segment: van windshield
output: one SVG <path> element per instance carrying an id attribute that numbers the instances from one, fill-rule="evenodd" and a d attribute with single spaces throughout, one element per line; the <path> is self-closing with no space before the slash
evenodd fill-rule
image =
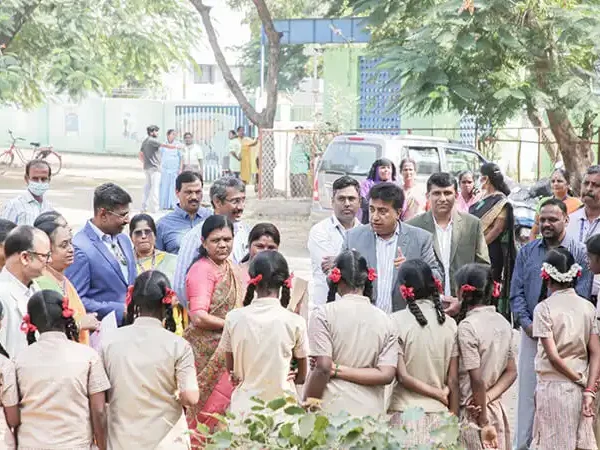
<path id="1" fill-rule="evenodd" d="M 372 164 L 381 156 L 381 145 L 369 144 L 362 142 L 332 142 L 329 146 L 322 160 L 321 170 L 326 172 L 341 173 L 351 175 L 356 175 L 367 176 Z"/>

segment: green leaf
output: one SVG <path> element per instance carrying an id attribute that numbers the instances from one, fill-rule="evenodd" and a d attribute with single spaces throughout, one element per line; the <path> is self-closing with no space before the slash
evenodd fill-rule
<path id="1" fill-rule="evenodd" d="M 210 434 L 210 428 L 206 425 L 202 423 L 198 423 L 196 429 L 197 432 L 204 436 L 206 436 Z"/>
<path id="2" fill-rule="evenodd" d="M 291 423 L 286 423 L 280 428 L 279 435 L 284 438 L 289 438 L 293 433 L 293 424 Z"/>
<path id="3" fill-rule="evenodd" d="M 318 415 L 315 420 L 314 427 L 315 431 L 320 431 L 324 430 L 328 427 L 330 423 L 328 418 L 327 417 L 323 415 Z"/>
<path id="4" fill-rule="evenodd" d="M 314 414 L 310 414 L 303 417 L 299 420 L 298 424 L 299 432 L 299 436 L 305 439 L 309 437 L 313 431 L 315 426 L 316 421 L 316 417 Z"/>
<path id="5" fill-rule="evenodd" d="M 298 415 L 305 414 L 307 411 L 303 408 L 297 405 L 293 405 L 286 407 L 284 410 L 285 413 L 289 415 Z"/>
<path id="6" fill-rule="evenodd" d="M 277 410 L 280 409 L 286 405 L 286 400 L 283 398 L 277 398 L 267 403 L 267 407 L 273 410 Z"/>

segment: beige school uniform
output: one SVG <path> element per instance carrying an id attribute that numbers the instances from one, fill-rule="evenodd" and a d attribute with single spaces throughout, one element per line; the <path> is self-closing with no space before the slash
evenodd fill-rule
<path id="1" fill-rule="evenodd" d="M 473 396 L 470 379 L 469 371 L 480 368 L 486 391 L 495 385 L 506 369 L 509 360 L 517 357 L 517 343 L 513 336 L 512 327 L 508 321 L 496 311 L 495 306 L 482 306 L 470 310 L 458 326 L 459 366 L 460 403 L 461 407 L 460 415 L 464 426 L 460 429 L 463 443 L 468 450 L 478 450 L 483 449 L 479 431 L 473 419 L 469 417 L 465 408 L 470 402 Z M 498 450 L 511 450 L 510 430 L 507 416 L 500 398 L 487 405 L 487 416 L 491 424 L 495 426 L 498 437 Z"/>
<path id="2" fill-rule="evenodd" d="M 14 363 L 3 355 L 0 355 L 0 405 L 3 407 L 9 407 L 17 405 L 19 402 L 15 368 Z M 0 449 L 11 449 L 15 448 L 15 444 L 14 437 L 6 422 L 5 416 L 0 410 Z"/>
<path id="3" fill-rule="evenodd" d="M 371 368 L 383 366 L 397 366 L 398 343 L 388 315 L 373 305 L 367 297 L 356 295 L 345 295 L 340 299 L 317 307 L 312 313 L 309 320 L 310 356 L 329 356 L 336 364 L 356 368 Z M 365 386 L 331 377 L 326 387 L 323 397 L 323 409 L 327 412 L 335 414 L 345 411 L 352 415 L 361 416 L 377 416 L 385 413 L 384 385 L 378 386 Z"/>
<path id="4" fill-rule="evenodd" d="M 435 307 L 433 302 L 429 300 L 415 300 L 428 322 L 424 327 L 419 324 L 413 314 L 407 309 L 392 314 L 391 319 L 400 344 L 399 357 L 403 358 L 407 371 L 410 375 L 431 386 L 442 389 L 447 385 L 447 377 L 451 358 L 458 356 L 458 349 L 456 341 L 457 329 L 455 321 L 447 315 L 444 324 L 438 323 Z M 448 411 L 447 407 L 437 400 L 430 398 L 409 390 L 398 384 L 394 389 L 388 413 L 392 414 L 391 421 L 392 426 L 405 425 L 409 427 L 409 436 L 407 444 L 415 446 L 428 443 L 430 439 L 430 431 L 435 428 L 439 420 L 439 413 Z M 411 408 L 422 408 L 425 412 L 423 418 L 415 423 L 401 424 L 401 412 Z"/>
<path id="5" fill-rule="evenodd" d="M 540 339 L 535 364 L 538 383 L 535 396 L 536 406 L 534 424 L 532 448 L 543 450 L 568 450 L 572 449 L 591 450 L 597 449 L 593 429 L 593 418 L 583 418 L 581 411 L 583 388 L 570 380 L 555 369 L 549 360 Z M 535 307 L 533 317 L 533 337 L 538 338 L 553 337 L 559 355 L 571 369 L 583 375 L 587 380 L 588 370 L 588 342 L 592 334 L 598 334 L 594 306 L 588 301 L 578 296 L 573 288 L 556 292 Z"/>
<path id="6" fill-rule="evenodd" d="M 250 398 L 255 396 L 267 402 L 290 393 L 295 393 L 295 386 L 287 380 L 292 357 L 306 359 L 308 351 L 307 344 L 306 326 L 302 317 L 282 307 L 278 298 L 255 298 L 250 305 L 231 311 L 227 314 L 220 345 L 227 352 L 233 353 L 234 365 L 234 376 L 241 381 L 232 394 L 230 410 L 235 415 L 249 413 L 256 404 Z"/>
<path id="7" fill-rule="evenodd" d="M 189 343 L 181 337 L 163 328 L 160 320 L 148 317 L 137 317 L 133 325 L 120 328 L 112 333 L 103 344 L 101 354 L 111 385 L 108 401 L 108 450 L 151 449 L 169 450 L 190 449 L 190 443 L 183 409 L 177 397 L 177 392 L 198 390 L 193 354 Z"/>
<path id="8" fill-rule="evenodd" d="M 20 399 L 21 425 L 18 429 L 18 448 L 25 450 L 62 449 L 77 450 L 89 450 L 93 442 L 89 397 L 94 394 L 106 391 L 111 387 L 97 352 L 88 346 L 69 341 L 63 332 L 46 332 L 41 334 L 37 342 L 24 349 L 16 358 L 15 363 Z"/>

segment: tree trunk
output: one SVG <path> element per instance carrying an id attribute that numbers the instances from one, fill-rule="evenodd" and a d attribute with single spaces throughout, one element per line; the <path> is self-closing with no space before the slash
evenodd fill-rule
<path id="1" fill-rule="evenodd" d="M 538 134 L 539 138 L 541 134 L 541 141 L 545 149 L 551 160 L 555 163 L 562 159 L 556 140 L 553 135 L 552 131 L 547 128 L 543 117 L 539 110 L 538 110 L 531 105 L 527 105 L 527 116 L 532 125 L 542 131 Z"/>
<path id="2" fill-rule="evenodd" d="M 563 109 L 555 109 L 547 112 L 551 130 L 558 145 L 565 164 L 565 168 L 571 173 L 573 190 L 578 194 L 580 191 L 581 182 L 584 174 L 593 161 L 590 141 L 582 139 L 578 136 L 573 126 L 566 113 Z"/>

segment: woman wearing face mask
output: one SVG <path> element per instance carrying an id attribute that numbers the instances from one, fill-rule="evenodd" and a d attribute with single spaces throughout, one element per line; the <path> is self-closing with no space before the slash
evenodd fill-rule
<path id="1" fill-rule="evenodd" d="M 89 344 L 89 332 L 97 329 L 100 324 L 95 313 L 87 314 L 84 306 L 75 288 L 64 274 L 65 269 L 74 262 L 74 251 L 71 231 L 62 215 L 53 211 L 42 214 L 33 225 L 47 234 L 50 240 L 52 256 L 41 277 L 35 280 L 40 289 L 52 290 L 57 292 L 69 299 L 69 306 L 74 312 L 74 317 L 79 330 L 79 343 Z"/>
<path id="2" fill-rule="evenodd" d="M 508 200 L 507 196 L 510 192 L 498 165 L 494 163 L 486 163 L 481 168 L 480 186 L 483 192 L 481 200 L 473 205 L 468 211 L 481 220 L 484 231 L 484 235 L 488 248 L 491 262 L 492 274 L 494 281 L 501 283 L 502 287 L 501 295 L 497 305 L 498 311 L 510 321 L 510 306 L 508 301 L 510 289 L 510 284 L 516 256 L 516 251 L 514 235 L 514 219 L 512 206 Z"/>
<path id="3" fill-rule="evenodd" d="M 582 202 L 579 198 L 571 196 L 570 174 L 566 169 L 558 168 L 554 170 L 551 176 L 550 181 L 552 193 L 552 197 L 544 197 L 539 201 L 535 218 L 535 222 L 531 230 L 530 239 L 532 241 L 538 238 L 539 230 L 539 210 L 541 205 L 550 198 L 555 198 L 562 201 L 567 208 L 567 213 L 571 214 L 582 206 Z"/>
<path id="4" fill-rule="evenodd" d="M 386 158 L 382 158 L 375 161 L 372 166 L 366 179 L 362 181 L 360 188 L 361 205 L 361 209 L 359 212 L 359 219 L 364 224 L 368 224 L 369 214 L 369 194 L 370 190 L 373 186 L 382 182 L 396 182 L 397 178 L 396 166 L 394 165 L 392 161 Z"/>

